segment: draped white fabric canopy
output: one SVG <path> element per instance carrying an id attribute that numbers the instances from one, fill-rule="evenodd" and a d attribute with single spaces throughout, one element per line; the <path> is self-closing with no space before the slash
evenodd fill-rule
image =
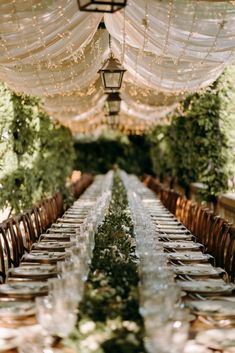
<path id="1" fill-rule="evenodd" d="M 156 0 L 129 0 L 126 10 L 118 12 L 113 15 L 105 14 L 105 23 L 107 28 L 111 35 L 121 43 L 125 43 L 137 49 L 141 49 L 161 57 L 169 57 L 173 59 L 177 59 L 193 61 L 219 63 L 230 63 L 234 62 L 235 56 L 235 33 L 234 29 L 235 11 L 234 1 L 219 1 L 171 0 L 164 1 Z"/>
<path id="2" fill-rule="evenodd" d="M 149 121 L 153 123 L 175 109 L 177 102 L 189 92 L 194 92 L 209 85 L 221 74 L 225 67 L 235 62 L 235 1 L 173 0 L 128 0 L 126 9 L 112 14 L 104 14 L 104 20 L 107 30 L 97 29 L 103 14 L 79 12 L 76 0 L 0 0 L 0 80 L 5 81 L 14 91 L 40 96 L 48 113 L 64 122 L 89 123 L 97 116 L 96 121 L 101 121 L 104 116 L 103 106 L 105 99 L 98 72 L 109 55 L 111 50 L 127 70 L 121 92 L 122 102 L 120 116 L 131 117 L 144 122 Z M 111 36 L 111 49 L 109 45 L 108 32 Z"/>

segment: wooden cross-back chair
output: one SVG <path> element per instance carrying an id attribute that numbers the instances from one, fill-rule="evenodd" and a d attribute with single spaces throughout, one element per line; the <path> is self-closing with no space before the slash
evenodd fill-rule
<path id="1" fill-rule="evenodd" d="M 235 238 L 233 233 L 231 241 L 232 240 L 229 256 L 230 256 L 229 265 L 229 269 L 230 269 L 229 273 L 229 277 L 230 281 L 235 282 Z"/>
<path id="2" fill-rule="evenodd" d="M 208 229 L 208 233 L 207 237 L 206 244 L 205 244 L 207 252 L 208 252 L 213 256 L 215 257 L 216 255 L 216 250 L 219 245 L 221 236 L 221 233 L 223 229 L 223 224 L 226 224 L 226 221 L 224 219 L 217 215 L 212 214 L 209 218 L 208 216 L 208 224 L 209 222 L 207 229 Z"/>
<path id="3" fill-rule="evenodd" d="M 19 234 L 17 227 L 15 227 L 14 220 L 11 218 L 0 225 L 1 240 L 1 244 L 3 248 L 4 257 L 5 265 L 5 271 L 12 266 L 14 266 L 14 267 L 19 265 L 20 259 L 24 252 L 24 246 L 22 241 L 22 237 Z"/>
<path id="4" fill-rule="evenodd" d="M 55 195 L 42 201 L 35 206 L 16 216 L 10 218 L 0 224 L 0 283 L 4 283 L 6 278 L 6 274 L 9 268 L 18 266 L 24 253 L 30 251 L 32 244 L 38 240 L 40 235 L 63 213 L 63 199 L 61 193 L 56 193 Z"/>
<path id="5" fill-rule="evenodd" d="M 234 282 L 235 280 L 235 228 L 234 226 L 230 226 L 228 232 L 227 232 L 223 242 L 222 243 L 222 247 L 223 257 L 221 262 L 222 266 L 225 270 L 228 276 L 228 280 Z"/>
<path id="6" fill-rule="evenodd" d="M 150 176 L 145 176 L 144 182 L 146 186 L 147 186 L 156 193 L 156 194 L 159 198 L 161 194 L 161 192 L 163 188 L 162 184 L 156 179 Z"/>
<path id="7" fill-rule="evenodd" d="M 176 206 L 175 215 L 178 220 L 182 222 L 185 206 L 187 199 L 181 196 L 177 198 Z"/>
<path id="8" fill-rule="evenodd" d="M 227 249 L 229 245 L 230 240 L 230 236 L 229 232 L 231 231 L 231 224 L 227 223 L 228 222 L 223 222 L 218 236 L 217 243 L 215 249 L 215 253 L 216 265 L 220 267 L 225 268 L 225 258 Z"/>
<path id="9" fill-rule="evenodd" d="M 167 208 L 169 197 L 169 191 L 171 191 L 167 188 L 161 188 L 160 193 L 160 199 L 164 206 Z"/>
<path id="10" fill-rule="evenodd" d="M 57 218 L 62 215 L 63 211 L 64 211 L 63 206 L 64 206 L 63 203 L 63 197 L 61 193 L 59 192 L 57 192 L 54 196 L 56 204 Z"/>
<path id="11" fill-rule="evenodd" d="M 11 254 L 8 240 L 6 235 L 5 228 L 3 224 L 0 224 L 0 283 L 4 283 L 6 279 L 6 275 L 8 268 L 10 268 L 12 264 L 11 261 Z"/>

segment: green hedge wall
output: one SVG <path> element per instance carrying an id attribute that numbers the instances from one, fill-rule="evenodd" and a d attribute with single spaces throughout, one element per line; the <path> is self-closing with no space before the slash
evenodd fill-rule
<path id="1" fill-rule="evenodd" d="M 73 137 L 68 129 L 60 125 L 52 123 L 49 117 L 40 110 L 39 103 L 37 99 L 30 97 L 17 95 L 9 90 L 6 86 L 0 84 L 0 176 L 0 209 L 7 207 L 11 207 L 13 211 L 18 212 L 31 206 L 34 202 L 52 194 L 58 190 L 66 194 L 66 179 L 71 173 L 73 169 L 74 154 L 73 141 Z"/>
<path id="2" fill-rule="evenodd" d="M 133 173 L 141 176 L 144 172 L 148 173 L 152 173 L 152 165 L 150 155 L 150 146 L 145 136 L 133 136 L 128 137 L 124 136 L 113 139 L 103 136 L 94 141 L 76 141 L 75 145 L 76 157 L 76 168 L 84 172 L 95 174 L 101 173 L 105 173 L 116 164 L 122 169 L 126 170 L 129 173 Z"/>
<path id="3" fill-rule="evenodd" d="M 234 130 L 235 132 L 234 105 L 233 72 L 230 71 L 225 72 L 212 86 L 205 90 L 190 96 L 182 103 L 181 114 L 173 117 L 170 125 L 166 126 L 156 127 L 149 136 L 151 143 L 151 156 L 155 174 L 162 179 L 167 176 L 173 177 L 177 182 L 187 190 L 189 189 L 189 184 L 193 182 L 201 182 L 207 185 L 207 189 L 202 196 L 206 200 L 213 201 L 218 194 L 228 189 L 228 183 L 235 174 L 234 165 Z"/>

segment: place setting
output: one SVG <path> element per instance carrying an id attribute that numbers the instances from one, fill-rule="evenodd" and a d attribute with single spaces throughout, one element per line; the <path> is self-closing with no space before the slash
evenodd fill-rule
<path id="1" fill-rule="evenodd" d="M 215 278 L 224 277 L 222 276 L 226 273 L 223 269 L 216 267 L 214 267 L 210 264 L 204 263 L 206 264 L 189 265 L 173 265 L 172 268 L 175 274 L 179 276 L 185 276 L 195 278 L 207 278 L 207 277 L 211 278 Z"/>
<path id="2" fill-rule="evenodd" d="M 22 282 L 10 283 L 2 284 L 0 287 L 0 301 L 9 300 L 32 300 L 37 296 L 41 296 L 46 295 L 48 291 L 48 287 L 46 282 L 34 282 L 30 281 L 32 282 Z"/>
<path id="3" fill-rule="evenodd" d="M 61 223 L 56 223 L 52 224 L 51 229 L 52 230 L 56 232 L 59 231 L 69 232 L 72 231 L 72 232 L 76 229 L 78 225 L 73 223 L 68 223 L 64 222 L 66 223 L 59 222 Z"/>
<path id="4" fill-rule="evenodd" d="M 35 303 L 30 301 L 11 301 L 5 302 L 7 301 L 1 302 L 0 300 L 0 327 L 9 328 L 14 328 L 19 327 L 23 325 L 30 325 L 35 323 L 35 313 L 36 315 Z"/>
<path id="5" fill-rule="evenodd" d="M 208 261 L 214 263 L 214 258 L 209 254 L 202 253 L 200 252 L 174 252 L 172 253 L 168 253 L 167 255 L 169 260 L 173 262 L 184 263 L 207 263 Z"/>
<path id="6" fill-rule="evenodd" d="M 190 241 L 167 241 L 169 242 L 164 242 L 162 243 L 165 250 L 168 251 L 202 251 L 204 248 L 202 244 Z"/>
<path id="7" fill-rule="evenodd" d="M 46 280 L 49 278 L 56 277 L 57 275 L 57 267 L 54 265 L 40 265 L 34 266 L 28 265 L 30 266 L 24 265 L 26 266 L 23 266 L 12 268 L 8 270 L 8 275 L 7 279 L 8 283 L 13 281 L 36 280 Z"/>
<path id="8" fill-rule="evenodd" d="M 222 279 L 213 279 L 209 280 L 193 280 L 187 281 L 177 280 L 177 284 L 181 287 L 180 288 L 186 292 L 190 293 L 194 293 L 207 296 L 229 295 L 231 295 L 235 293 L 235 284 L 229 284 L 225 283 Z"/>
<path id="9" fill-rule="evenodd" d="M 60 241 L 46 241 L 42 240 L 42 241 L 33 244 L 31 249 L 31 253 L 34 253 L 38 251 L 59 252 L 64 252 L 66 248 L 70 247 L 70 243 L 69 241 L 65 242 Z"/>
<path id="10" fill-rule="evenodd" d="M 156 222 L 156 226 L 159 231 L 164 230 L 162 231 L 167 230 L 188 230 L 181 224 L 174 224 L 176 225 L 170 224 L 162 224 L 158 222 Z"/>
<path id="11" fill-rule="evenodd" d="M 76 228 L 68 228 L 67 226 L 65 227 L 52 227 L 49 229 L 48 229 L 47 233 L 50 234 L 50 233 L 55 234 L 72 234 L 76 233 Z"/>
<path id="12" fill-rule="evenodd" d="M 57 221 L 57 223 L 61 225 L 62 224 L 67 224 L 73 226 L 75 225 L 78 226 L 82 224 L 84 220 L 84 218 L 80 218 L 80 219 L 77 217 L 70 217 L 66 215 L 66 216 L 62 217 L 64 218 L 59 218 Z"/>
<path id="13" fill-rule="evenodd" d="M 12 328 L 11 329 L 7 328 L 1 328 L 0 331 L 0 352 L 9 351 L 7 350 L 15 349 L 19 346 L 20 342 L 20 339 L 19 334 L 17 330 Z"/>
<path id="14" fill-rule="evenodd" d="M 165 229 L 162 228 L 157 230 L 161 233 L 170 234 L 187 234 L 185 235 L 189 234 L 189 235 L 191 234 L 190 231 L 185 228 L 181 229 L 182 228 L 173 228 Z"/>
<path id="15" fill-rule="evenodd" d="M 39 252 L 31 252 L 27 254 L 23 255 L 22 259 L 21 260 L 22 263 L 32 263 L 51 264 L 55 264 L 59 261 L 63 261 L 65 258 L 65 252 L 58 252 L 52 251 L 50 252 L 46 251 L 43 251 Z"/>
<path id="16" fill-rule="evenodd" d="M 218 329 L 212 329 L 197 333 L 196 338 L 195 337 L 196 342 L 209 348 L 216 351 L 223 351 L 227 353 L 234 353 L 235 351 L 235 328 L 220 328 Z"/>
<path id="17" fill-rule="evenodd" d="M 222 323 L 227 321 L 235 323 L 235 307 L 234 302 L 228 301 L 229 300 L 219 299 L 220 298 L 215 299 L 211 298 L 213 299 L 208 299 L 204 301 L 187 301 L 186 304 L 188 308 L 190 308 L 191 312 L 192 312 L 198 316 L 199 316 L 212 319 L 216 322 L 222 322 Z"/>
<path id="18" fill-rule="evenodd" d="M 191 234 L 173 234 L 159 233 L 159 240 L 166 241 L 191 241 L 195 239 L 195 237 Z"/>
<path id="19" fill-rule="evenodd" d="M 49 233 L 42 234 L 40 235 L 39 242 L 42 241 L 69 241 L 71 236 L 74 236 L 74 233 L 67 233 L 61 232 L 63 233 L 59 233 L 47 232 Z"/>

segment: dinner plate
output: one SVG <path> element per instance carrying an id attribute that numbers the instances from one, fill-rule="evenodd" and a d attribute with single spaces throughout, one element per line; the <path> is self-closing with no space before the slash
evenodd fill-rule
<path id="1" fill-rule="evenodd" d="M 162 221 L 167 222 L 171 221 L 174 222 L 173 225 L 174 226 L 178 224 L 175 222 L 175 218 L 171 215 L 167 216 L 169 215 L 164 214 L 163 216 L 163 214 L 159 215 L 161 214 L 158 214 L 154 215 L 150 215 L 152 216 L 152 220 L 155 224 L 159 224 Z"/>
<path id="2" fill-rule="evenodd" d="M 215 350 L 219 350 L 229 352 L 235 352 L 235 328 L 222 328 L 218 329 L 212 329 L 204 331 L 198 333 L 196 337 L 196 342 L 197 342 Z"/>
<path id="3" fill-rule="evenodd" d="M 48 292 L 48 287 L 46 283 L 45 285 L 45 282 L 21 282 L 17 283 L 13 283 L 3 284 L 0 287 L 0 296 L 7 296 L 15 298 L 19 298 L 32 299 L 32 297 L 34 297 L 38 295 L 46 295 Z"/>
<path id="4" fill-rule="evenodd" d="M 68 241 L 68 238 L 67 240 L 62 238 L 63 239 L 57 240 L 53 240 L 55 239 L 50 240 L 46 239 L 42 239 L 39 243 L 34 243 L 42 246 L 42 249 L 48 245 L 48 247 L 53 247 L 53 244 L 55 248 L 63 248 L 65 249 L 71 246 L 70 237 Z M 73 236 L 74 238 L 74 233 Z"/>
<path id="5" fill-rule="evenodd" d="M 190 234 L 160 234 L 159 236 L 164 242 L 164 240 L 167 241 L 191 241 L 193 238 L 194 237 Z"/>
<path id="6" fill-rule="evenodd" d="M 171 219 L 176 220 L 176 218 L 172 214 L 168 212 L 164 212 L 160 211 L 161 212 L 156 212 L 152 210 L 151 211 L 151 217 L 155 219 L 156 220 L 166 220 L 164 221 L 173 220 Z"/>
<path id="7" fill-rule="evenodd" d="M 171 213 L 164 207 L 160 205 L 154 206 L 153 205 L 148 207 L 151 211 L 151 212 L 154 216 L 155 214 L 160 215 L 169 215 L 173 216 L 172 213 Z"/>
<path id="8" fill-rule="evenodd" d="M 164 248 L 166 249 L 181 250 L 199 250 L 203 247 L 202 244 L 188 241 L 184 242 L 183 241 L 175 242 L 171 241 L 173 242 L 164 242 L 162 243 Z"/>
<path id="9" fill-rule="evenodd" d="M 190 309 L 193 312 L 198 315 L 204 316 L 208 316 L 222 319 L 227 318 L 234 318 L 235 316 L 235 307 L 234 302 L 230 302 L 225 300 L 207 300 L 203 301 L 191 301 L 186 304 Z"/>
<path id="10" fill-rule="evenodd" d="M 92 202 L 90 205 L 84 206 L 80 204 L 76 205 L 76 206 L 77 207 L 73 206 L 65 212 L 67 213 L 65 214 L 69 213 L 74 214 L 72 213 L 76 214 L 80 214 L 83 215 L 88 213 L 91 209 L 91 208 L 94 204 L 96 202 Z"/>
<path id="11" fill-rule="evenodd" d="M 168 225 L 164 225 L 160 224 L 157 222 L 157 224 L 156 224 L 158 229 L 164 230 L 167 229 L 181 230 L 183 230 L 181 229 L 185 230 L 187 229 L 183 226 L 179 224 L 174 225 L 172 224 Z"/>
<path id="12" fill-rule="evenodd" d="M 185 353 L 212 353 L 211 350 L 203 345 L 196 343 L 196 341 L 194 340 L 188 340 L 186 343 L 186 344 L 183 351 Z"/>
<path id="13" fill-rule="evenodd" d="M 187 262 L 207 262 L 208 260 L 213 258 L 212 256 L 208 254 L 204 254 L 200 252 L 180 252 L 176 252 L 174 253 L 168 253 L 167 255 L 169 260 Z"/>
<path id="14" fill-rule="evenodd" d="M 172 234 L 188 234 L 189 232 L 189 230 L 185 229 L 187 228 L 183 229 L 179 229 L 181 228 L 177 229 L 171 228 L 172 229 L 168 228 L 170 229 L 159 229 L 157 230 L 161 233 Z"/>
<path id="15" fill-rule="evenodd" d="M 156 220 L 155 222 L 159 227 L 163 227 L 167 226 L 165 227 L 171 226 L 169 227 L 173 226 L 173 227 L 177 226 L 181 226 L 183 225 L 176 220 L 170 220 L 166 221 Z"/>
<path id="16" fill-rule="evenodd" d="M 60 241 L 60 240 L 64 241 L 66 240 L 70 240 L 70 235 L 73 235 L 74 237 L 74 233 L 70 234 L 60 233 L 47 233 L 45 234 L 41 234 L 40 239 L 40 241 L 44 239 L 49 241 L 50 240 L 56 240 Z"/>
<path id="17" fill-rule="evenodd" d="M 171 267 L 175 274 L 181 275 L 194 276 L 200 276 L 200 277 L 204 276 L 208 277 L 208 276 L 212 277 L 216 277 L 221 274 L 224 273 L 224 270 L 220 268 L 216 268 L 209 264 L 197 264 L 197 266 L 188 265 L 180 266 L 173 266 Z"/>
<path id="18" fill-rule="evenodd" d="M 65 215 L 63 216 L 65 217 L 57 219 L 57 223 L 61 224 L 59 223 L 65 224 L 65 223 L 70 225 L 71 223 L 72 227 L 75 223 L 78 226 L 80 226 L 82 222 L 83 224 L 84 218 L 72 217 L 74 218 L 70 217 L 69 217 Z"/>
<path id="19" fill-rule="evenodd" d="M 50 251 L 63 252 L 65 249 L 66 248 L 70 246 L 70 243 L 60 242 L 40 242 L 38 243 L 34 243 L 32 246 L 32 250 L 45 250 Z"/>
<path id="20" fill-rule="evenodd" d="M 50 233 L 61 233 L 65 234 L 64 233 L 68 234 L 69 233 L 74 233 L 72 234 L 76 233 L 76 229 L 74 228 L 69 228 L 61 227 L 55 228 L 57 227 L 51 227 L 49 231 L 47 232 Z"/>
<path id="21" fill-rule="evenodd" d="M 6 340 L 14 338 L 18 335 L 18 333 L 16 329 L 5 328 L 1 328 L 0 331 L 0 340 Z"/>
<path id="22" fill-rule="evenodd" d="M 25 266 L 13 268 L 9 269 L 8 273 L 10 276 L 17 277 L 29 277 L 33 278 L 40 277 L 56 276 L 57 274 L 57 270 L 56 266 L 52 265 L 41 265 L 39 266 Z"/>
<path id="23" fill-rule="evenodd" d="M 38 252 L 36 253 L 31 253 L 23 255 L 22 260 L 22 261 L 29 262 L 49 263 L 60 261 L 65 259 L 65 253 L 63 252 Z"/>
<path id="24" fill-rule="evenodd" d="M 3 302 L 5 303 L 0 302 L 0 319 L 14 318 L 15 319 L 34 315 L 35 313 L 35 304 L 31 302 L 19 302 L 13 301 L 15 302 Z"/>
<path id="25" fill-rule="evenodd" d="M 75 224 L 71 223 L 67 224 L 69 223 L 65 223 L 59 222 L 61 223 L 52 224 L 51 229 L 58 229 L 65 228 L 74 230 L 74 229 L 78 228 L 79 225 L 80 227 L 80 224 Z"/>
<path id="26" fill-rule="evenodd" d="M 11 339 L 1 339 L 0 337 L 0 352 L 5 352 L 9 350 L 17 348 L 17 345 L 18 347 L 20 341 L 20 337 L 18 336 L 15 337 Z"/>
<path id="27" fill-rule="evenodd" d="M 234 292 L 235 290 L 235 285 L 231 284 L 227 284 L 221 280 L 205 281 L 179 281 L 178 279 L 177 283 L 184 291 L 188 292 L 206 294 L 230 294 Z"/>

